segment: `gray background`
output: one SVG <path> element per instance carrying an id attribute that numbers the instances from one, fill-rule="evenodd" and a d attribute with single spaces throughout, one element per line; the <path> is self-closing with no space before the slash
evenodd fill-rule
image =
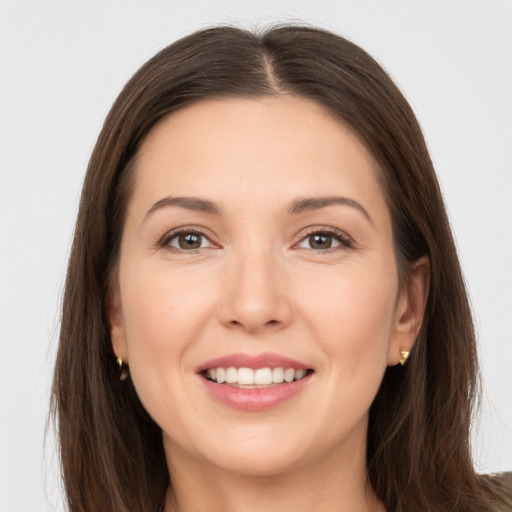
<path id="1" fill-rule="evenodd" d="M 341 33 L 364 47 L 384 65 L 402 89 L 419 117 L 444 191 L 470 291 L 479 334 L 484 394 L 484 403 L 474 435 L 474 457 L 478 469 L 485 472 L 512 469 L 512 205 L 512 0 L 429 0 L 247 1 L 229 0 L 203 1 L 52 1 L 0 0 L 0 512 L 63 510 L 53 435 L 49 433 L 44 444 L 48 397 L 58 329 L 60 297 L 81 184 L 89 155 L 106 113 L 124 83 L 147 58 L 172 41 L 208 24 L 229 23 L 250 27 L 276 22 L 301 20 Z"/>

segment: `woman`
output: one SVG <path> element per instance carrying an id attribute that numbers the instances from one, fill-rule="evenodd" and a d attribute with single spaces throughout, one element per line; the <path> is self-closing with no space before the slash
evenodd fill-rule
<path id="1" fill-rule="evenodd" d="M 164 49 L 137 72 L 116 100 L 96 144 L 85 181 L 67 278 L 53 398 L 58 421 L 64 478 L 70 511 L 115 511 L 260 510 L 267 505 L 277 510 L 452 511 L 510 510 L 512 495 L 501 478 L 475 475 L 469 451 L 469 427 L 477 384 L 475 340 L 467 297 L 439 188 L 419 126 L 406 101 L 380 66 L 358 47 L 338 36 L 313 28 L 283 26 L 259 35 L 226 26 L 197 32 Z"/>

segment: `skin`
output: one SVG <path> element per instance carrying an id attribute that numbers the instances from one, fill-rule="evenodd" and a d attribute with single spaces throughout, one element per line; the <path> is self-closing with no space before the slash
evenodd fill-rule
<path id="1" fill-rule="evenodd" d="M 355 134 L 312 101 L 290 96 L 275 98 L 205 100 L 165 118 L 149 133 L 140 150 L 122 238 L 117 283 L 111 294 L 109 312 L 113 349 L 129 365 L 130 374 L 142 403 L 163 431 L 164 446 L 174 491 L 168 493 L 166 510 L 258 511 L 267 506 L 280 511 L 342 510 L 351 511 L 385 510 L 366 483 L 365 453 L 368 411 L 387 366 L 399 363 L 401 350 L 410 350 L 421 323 L 427 294 L 428 261 L 420 260 L 412 267 L 410 287 L 399 289 L 389 210 L 378 182 L 376 163 Z M 315 372 L 299 394 L 271 410 L 255 412 L 237 410 L 212 399 L 195 370 L 209 360 L 236 352 L 255 354 L 269 351 L 307 363 Z M 334 204 L 292 215 L 287 208 L 296 199 L 335 196 L 355 201 L 366 211 L 349 204 Z M 221 216 L 176 206 L 153 206 L 166 197 L 189 197 L 209 200 L 222 210 Z M 180 228 L 187 233 L 199 229 L 205 234 L 198 249 L 180 249 L 178 238 L 171 235 Z M 311 233 L 337 232 L 318 247 Z"/>

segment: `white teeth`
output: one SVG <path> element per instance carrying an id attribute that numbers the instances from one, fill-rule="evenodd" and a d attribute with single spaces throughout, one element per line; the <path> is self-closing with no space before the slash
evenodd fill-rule
<path id="1" fill-rule="evenodd" d="M 299 380 L 305 376 L 307 372 L 305 371 L 307 370 L 297 370 L 295 371 L 294 380 Z"/>
<path id="2" fill-rule="evenodd" d="M 229 367 L 226 371 L 226 383 L 233 383 L 237 382 L 238 374 L 237 369 L 233 367 Z"/>
<path id="3" fill-rule="evenodd" d="M 294 379 L 295 374 L 295 370 L 290 368 L 288 369 L 286 369 L 284 373 L 284 380 L 289 383 L 293 381 Z"/>
<path id="4" fill-rule="evenodd" d="M 274 368 L 272 371 L 272 382 L 278 384 L 282 383 L 284 380 L 284 369 L 281 367 L 277 367 L 279 368 Z"/>
<path id="5" fill-rule="evenodd" d="M 216 371 L 216 377 L 217 383 L 223 383 L 226 381 L 225 370 L 222 368 L 217 368 Z"/>
<path id="6" fill-rule="evenodd" d="M 257 369 L 254 373 L 254 384 L 263 385 L 267 385 L 272 384 L 273 380 L 272 379 L 272 372 L 270 368 L 260 368 L 262 369 Z"/>
<path id="7" fill-rule="evenodd" d="M 253 385 L 254 383 L 254 370 L 253 370 L 249 368 L 239 368 L 238 371 L 238 383 L 244 385 Z"/>
<path id="8" fill-rule="evenodd" d="M 268 367 L 261 368 L 254 370 L 250 368 L 243 367 L 241 368 L 229 367 L 226 369 L 222 367 L 209 369 L 206 373 L 208 378 L 216 383 L 237 384 L 243 386 L 250 386 L 257 385 L 267 386 L 273 384 L 280 384 L 284 382 L 289 383 L 302 379 L 307 375 L 307 370 L 302 369 L 298 370 L 291 368 L 276 367 L 272 369 Z"/>

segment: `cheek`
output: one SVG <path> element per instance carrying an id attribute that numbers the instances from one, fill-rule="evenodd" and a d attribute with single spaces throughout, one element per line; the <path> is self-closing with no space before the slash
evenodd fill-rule
<path id="1" fill-rule="evenodd" d="M 205 327 L 205 319 L 212 317 L 212 291 L 206 286 L 199 287 L 198 280 L 182 272 L 174 272 L 170 269 L 156 266 L 130 263 L 125 268 L 130 270 L 123 273 L 123 267 L 120 268 L 120 276 L 123 318 L 130 375 L 140 400 L 152 418 L 161 426 L 169 429 L 169 419 L 173 421 L 173 429 L 180 429 L 178 420 L 175 415 L 170 416 L 169 411 L 187 410 L 194 401 L 190 393 L 189 379 L 194 375 L 190 361 L 190 348 L 200 338 Z"/>
<path id="2" fill-rule="evenodd" d="M 130 271 L 121 276 L 121 289 L 123 320 L 128 358 L 133 379 L 143 385 L 149 374 L 155 379 L 169 374 L 169 363 L 173 366 L 175 375 L 186 363 L 184 357 L 188 348 L 199 337 L 204 325 L 204 318 L 211 312 L 213 301 L 209 290 L 204 286 L 198 287 L 197 279 L 182 273 L 177 273 L 166 269 L 140 265 L 127 265 Z"/>
<path id="3" fill-rule="evenodd" d="M 321 342 L 325 353 L 329 356 L 334 372 L 352 376 L 357 379 L 359 375 L 366 377 L 369 372 L 383 372 L 387 364 L 389 345 L 393 329 L 395 304 L 398 288 L 397 279 L 393 271 L 381 272 L 367 268 L 355 268 L 333 273 L 323 289 L 319 287 L 301 294 L 304 298 L 302 306 L 305 317 L 310 319 L 310 328 L 315 331 L 315 337 Z"/>

